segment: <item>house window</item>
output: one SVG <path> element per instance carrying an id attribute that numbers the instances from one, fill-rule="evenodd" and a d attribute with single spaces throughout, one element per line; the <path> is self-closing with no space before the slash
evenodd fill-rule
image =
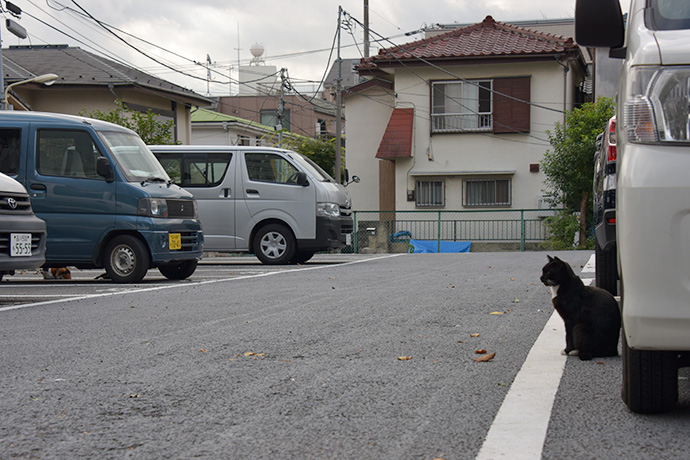
<path id="1" fill-rule="evenodd" d="M 270 110 L 261 110 L 260 114 L 261 118 L 261 124 L 273 127 L 277 129 L 278 123 L 277 109 L 272 109 Z M 289 130 L 291 129 L 290 116 L 290 110 L 284 108 L 281 121 L 282 129 Z"/>
<path id="2" fill-rule="evenodd" d="M 237 141 L 237 145 L 242 146 L 250 146 L 250 139 L 248 136 L 238 135 Z"/>
<path id="3" fill-rule="evenodd" d="M 467 207 L 509 206 L 511 205 L 511 179 L 468 179 L 464 181 L 464 196 L 463 205 Z"/>
<path id="4" fill-rule="evenodd" d="M 530 133 L 530 113 L 531 77 L 505 77 L 481 80 L 443 81 L 432 82 L 431 133 L 493 132 L 495 134 L 512 133 Z"/>
<path id="5" fill-rule="evenodd" d="M 466 81 L 438 82 L 432 83 L 432 132 L 436 133 L 451 132 L 492 132 L 492 80 L 467 80 Z"/>
<path id="6" fill-rule="evenodd" d="M 441 180 L 416 180 L 416 189 L 415 193 L 416 197 L 416 207 L 441 207 L 445 205 L 445 197 L 444 182 Z"/>

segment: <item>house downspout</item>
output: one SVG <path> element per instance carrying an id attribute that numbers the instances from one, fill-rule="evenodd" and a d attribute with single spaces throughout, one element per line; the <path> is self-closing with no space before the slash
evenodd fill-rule
<path id="1" fill-rule="evenodd" d="M 564 70 L 563 77 L 563 124 L 565 127 L 566 121 L 566 114 L 568 109 L 567 106 L 567 80 L 569 69 L 568 63 L 570 59 L 566 58 L 565 63 L 561 62 L 562 55 L 558 54 L 555 58 L 557 63 L 562 66 Z"/>

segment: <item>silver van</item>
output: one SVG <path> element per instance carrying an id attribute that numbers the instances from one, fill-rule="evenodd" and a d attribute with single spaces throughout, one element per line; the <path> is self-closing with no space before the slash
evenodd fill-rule
<path id="1" fill-rule="evenodd" d="M 14 179 L 0 172 L 0 280 L 6 275 L 12 275 L 17 269 L 35 269 L 41 267 L 45 261 L 46 237 L 46 223 L 34 215 L 29 196 L 25 188 Z M 4 148 L 0 152 L 0 163 L 12 161 L 4 154 Z"/>
<path id="2" fill-rule="evenodd" d="M 265 264 L 305 263 L 318 251 L 338 248 L 351 243 L 353 227 L 350 197 L 346 190 L 311 160 L 296 152 L 275 148 L 256 147 L 166 145 L 150 147 L 173 181 L 193 194 L 196 199 L 205 239 L 204 251 L 225 252 L 252 252 Z"/>
<path id="3" fill-rule="evenodd" d="M 690 3 L 686 0 L 632 0 L 626 22 L 618 0 L 577 0 L 575 20 L 577 43 L 584 46 L 607 48 L 609 56 L 622 59 L 617 99 L 616 236 L 623 328 L 622 364 L 622 395 L 624 401 L 633 412 L 648 413 L 670 411 L 677 405 L 679 368 L 690 366 L 690 174 L 690 46 Z"/>

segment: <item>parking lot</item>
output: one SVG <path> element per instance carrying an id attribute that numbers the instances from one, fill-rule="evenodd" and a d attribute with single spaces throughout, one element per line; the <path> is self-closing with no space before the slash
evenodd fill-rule
<path id="1" fill-rule="evenodd" d="M 5 304 L 0 307 L 0 364 L 6 372 L 0 377 L 0 458 L 329 458 L 510 459 L 685 458 L 689 448 L 686 435 L 690 422 L 690 389 L 685 371 L 680 376 L 680 404 L 674 412 L 648 418 L 630 413 L 620 399 L 621 358 L 612 357 L 586 361 L 559 355 L 565 339 L 561 321 L 552 311 L 550 290 L 538 281 L 546 253 L 414 254 L 410 255 L 320 256 L 304 265 L 269 267 L 249 258 L 206 259 L 189 281 L 171 282 L 153 271 L 142 283 L 127 286 L 95 279 L 99 271 L 76 271 L 73 281 L 45 281 L 36 273 L 7 278 L 0 286 Z M 592 278 L 591 252 L 576 251 L 560 254 L 585 278 Z M 487 362 L 475 362 L 481 351 L 496 354 Z"/>
<path id="2" fill-rule="evenodd" d="M 119 284 L 103 278 L 104 270 L 82 270 L 70 267 L 72 279 L 44 279 L 39 270 L 19 271 L 13 276 L 5 276 L 0 284 L 0 308 L 14 305 L 68 299 L 85 296 L 94 296 L 119 292 L 127 292 L 150 288 L 177 285 L 181 283 L 198 283 L 229 279 L 301 268 L 300 265 L 271 266 L 262 264 L 255 256 L 218 256 L 206 257 L 201 260 L 195 272 L 190 278 L 181 281 L 169 280 L 156 269 L 149 270 L 143 281 L 136 284 Z M 306 265 L 314 266 L 340 264 L 347 261 L 362 260 L 373 256 L 367 255 L 318 254 Z"/>

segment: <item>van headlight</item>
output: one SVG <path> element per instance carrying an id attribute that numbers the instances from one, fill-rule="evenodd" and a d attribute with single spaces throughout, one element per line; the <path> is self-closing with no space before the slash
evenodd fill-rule
<path id="1" fill-rule="evenodd" d="M 159 218 L 163 218 L 168 217 L 168 213 L 167 202 L 165 199 L 157 198 L 140 198 L 138 202 L 138 210 L 137 214 L 141 216 Z"/>
<path id="2" fill-rule="evenodd" d="M 336 203 L 317 203 L 317 215 L 329 217 L 334 217 L 336 218 L 340 216 L 340 206 Z"/>
<path id="3" fill-rule="evenodd" d="M 645 66 L 632 69 L 624 103 L 624 128 L 629 141 L 635 143 L 690 142 L 690 67 L 668 67 Z"/>

